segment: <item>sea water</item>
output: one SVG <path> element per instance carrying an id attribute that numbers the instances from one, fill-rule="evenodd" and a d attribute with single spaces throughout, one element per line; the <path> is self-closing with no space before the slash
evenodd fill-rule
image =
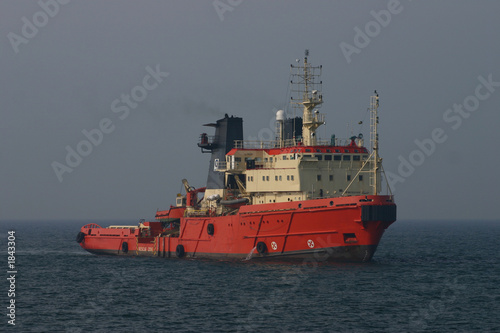
<path id="1" fill-rule="evenodd" d="M 245 261 L 226 261 L 99 256 L 86 253 L 74 240 L 83 222 L 4 221 L 0 223 L 0 247 L 4 254 L 4 279 L 0 286 L 2 316 L 1 331 L 38 332 L 455 332 L 500 332 L 500 222 L 465 221 L 397 221 L 385 233 L 371 263 L 344 264 L 307 261 L 270 263 L 251 258 Z M 8 252 L 8 231 L 15 231 L 15 296 L 9 295 Z M 15 299 L 15 320 L 9 324 L 9 304 Z"/>

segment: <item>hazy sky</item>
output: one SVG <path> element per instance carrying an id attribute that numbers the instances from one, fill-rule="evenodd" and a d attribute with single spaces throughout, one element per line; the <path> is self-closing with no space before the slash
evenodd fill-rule
<path id="1" fill-rule="evenodd" d="M 1 109 L 0 154 L 0 220 L 128 219 L 153 218 L 156 210 L 168 208 L 182 188 L 181 179 L 186 177 L 194 187 L 205 185 L 209 156 L 200 152 L 196 145 L 200 133 L 214 129 L 200 126 L 228 114 L 243 117 L 245 138 L 267 138 L 276 109 L 286 109 L 290 64 L 310 49 L 309 61 L 323 65 L 323 112 L 327 114 L 327 125 L 318 131 L 323 138 L 344 137 L 361 132 L 369 138 L 368 98 L 376 88 L 380 95 L 380 145 L 385 168 L 392 176 L 400 219 L 499 219 L 493 208 L 498 204 L 500 154 L 497 145 L 500 141 L 500 64 L 499 59 L 500 1 L 288 1 L 222 0 L 218 1 L 48 0 L 34 1 L 4 0 L 0 2 L 0 97 Z M 85 156 L 78 158 L 68 151 L 82 152 Z"/>

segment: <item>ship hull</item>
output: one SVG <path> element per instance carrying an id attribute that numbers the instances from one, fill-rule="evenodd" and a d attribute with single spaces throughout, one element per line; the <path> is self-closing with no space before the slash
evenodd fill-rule
<path id="1" fill-rule="evenodd" d="M 256 253 L 251 254 L 240 253 L 242 254 L 214 253 L 185 253 L 185 258 L 220 260 L 267 260 L 271 261 L 302 260 L 310 259 L 319 262 L 327 261 L 344 262 L 366 262 L 371 260 L 376 250 L 377 245 L 362 245 L 358 246 L 344 246 L 324 248 L 317 250 L 290 251 L 282 253 L 263 255 Z M 178 258 L 175 251 L 158 251 L 156 254 L 151 251 L 143 251 L 124 253 L 122 251 L 99 249 L 87 249 L 88 252 L 97 255 L 115 255 L 136 256 L 149 257 L 172 258 Z"/>
<path id="2" fill-rule="evenodd" d="M 376 195 L 318 199 L 302 201 L 242 206 L 236 214 L 227 216 L 180 217 L 179 235 L 165 235 L 160 229 L 152 230 L 145 238 L 139 230 L 123 228 L 114 229 L 102 228 L 82 228 L 80 233 L 85 234 L 79 245 L 92 254 L 142 256 L 169 258 L 191 258 L 253 260 L 300 260 L 366 262 L 372 259 L 383 233 L 396 220 L 396 208 L 392 197 Z M 152 227 L 162 222 L 150 222 Z"/>

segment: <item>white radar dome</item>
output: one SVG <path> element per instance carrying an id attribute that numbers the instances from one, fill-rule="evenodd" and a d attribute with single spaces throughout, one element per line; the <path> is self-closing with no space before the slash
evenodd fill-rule
<path id="1" fill-rule="evenodd" d="M 279 121 L 284 121 L 285 119 L 285 112 L 282 110 L 278 110 L 276 114 L 276 120 Z"/>

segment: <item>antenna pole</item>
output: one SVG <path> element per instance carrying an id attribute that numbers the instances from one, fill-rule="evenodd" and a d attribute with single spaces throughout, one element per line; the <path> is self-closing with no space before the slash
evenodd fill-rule
<path id="1" fill-rule="evenodd" d="M 378 139 L 378 117 L 379 95 L 375 89 L 373 97 L 372 95 L 370 99 L 371 126 L 370 124 L 371 130 L 370 136 L 373 155 L 372 183 L 373 185 L 373 194 L 376 195 L 378 194 L 378 190 L 380 186 L 379 173 L 379 162 L 380 164 L 378 153 L 379 148 Z"/>
<path id="2" fill-rule="evenodd" d="M 317 144 L 316 129 L 321 125 L 325 124 L 324 114 L 320 114 L 318 110 L 314 110 L 315 107 L 319 107 L 323 102 L 322 98 L 321 89 L 322 82 L 317 80 L 321 75 L 321 70 L 322 66 L 312 66 L 308 62 L 309 51 L 306 49 L 304 60 L 302 66 L 292 66 L 292 69 L 296 69 L 296 73 L 292 74 L 294 79 L 291 83 L 297 86 L 293 91 L 298 95 L 299 99 L 297 100 L 292 99 L 292 103 L 302 108 L 303 115 L 302 119 L 303 123 L 302 130 L 302 134 L 303 144 L 306 146 L 314 146 Z"/>

